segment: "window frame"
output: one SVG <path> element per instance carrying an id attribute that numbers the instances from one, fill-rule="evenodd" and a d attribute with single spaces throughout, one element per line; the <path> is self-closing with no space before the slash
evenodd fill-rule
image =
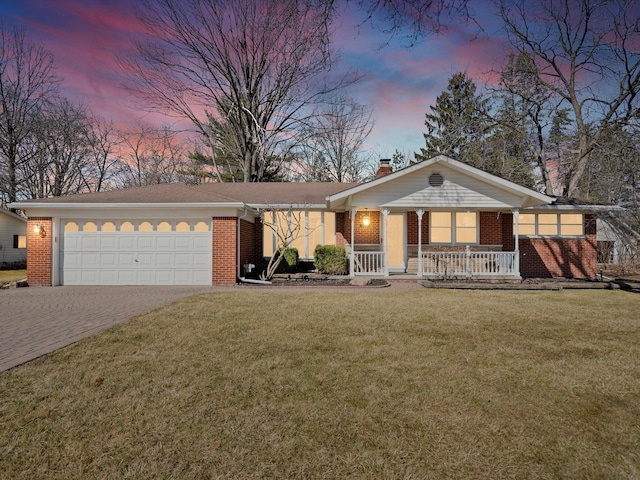
<path id="1" fill-rule="evenodd" d="M 298 213 L 302 214 L 301 220 L 303 224 L 301 229 L 296 238 L 291 244 L 291 248 L 297 248 L 300 260 L 311 261 L 314 259 L 314 253 L 316 245 L 336 245 L 336 213 L 328 210 L 311 209 L 292 210 L 297 215 Z M 263 233 L 262 252 L 263 258 L 270 258 L 274 251 L 277 240 L 277 234 L 269 227 L 265 224 L 262 224 Z M 282 218 L 286 215 L 287 221 L 286 232 L 290 237 L 292 229 L 290 224 L 292 211 L 287 210 L 269 210 L 264 213 L 269 216 L 269 222 L 275 223 L 278 230 L 282 227 L 279 224 Z M 311 228 L 320 230 L 319 237 L 321 242 L 313 246 L 309 243 L 312 232 Z M 316 227 L 312 227 L 309 216 L 311 212 L 320 213 L 319 222 Z M 304 239 L 304 249 L 299 249 L 294 242 Z M 327 221 L 327 214 L 332 215 L 333 219 Z M 328 226 L 333 228 L 332 232 L 327 231 Z M 332 243 L 326 242 L 333 239 Z"/>
<path id="2" fill-rule="evenodd" d="M 534 234 L 520 232 L 523 225 L 518 218 L 518 230 L 516 231 L 515 215 L 513 221 L 514 237 L 517 233 L 519 237 L 561 238 L 584 238 L 585 234 L 584 217 L 585 213 L 569 212 L 531 212 L 521 213 L 520 216 L 525 215 L 534 215 L 534 223 L 524 223 L 528 227 L 534 226 Z M 581 219 L 581 223 L 563 223 L 563 217 L 575 216 L 579 215 Z M 556 219 L 555 223 L 540 223 L 540 215 L 549 216 L 554 215 Z M 563 229 L 579 226 L 582 233 L 577 234 L 563 233 Z M 541 227 L 549 227 L 555 225 L 555 233 L 540 233 Z"/>
<path id="3" fill-rule="evenodd" d="M 13 248 L 16 249 L 26 249 L 27 247 L 26 242 L 27 244 L 27 235 L 23 235 L 15 234 L 13 236 Z"/>
<path id="4" fill-rule="evenodd" d="M 479 245 L 480 230 L 479 211 L 472 211 L 468 212 L 464 210 L 449 210 L 445 211 L 429 211 L 429 244 L 438 245 Z M 448 213 L 450 220 L 449 228 L 450 240 L 449 242 L 438 242 L 433 240 L 433 227 L 434 229 L 433 214 Z M 464 242 L 458 241 L 458 229 L 469 229 L 473 228 L 475 231 L 475 242 Z M 475 227 L 468 227 L 458 226 L 458 214 L 474 214 L 475 218 Z M 435 228 L 443 229 L 443 226 L 436 226 Z"/>

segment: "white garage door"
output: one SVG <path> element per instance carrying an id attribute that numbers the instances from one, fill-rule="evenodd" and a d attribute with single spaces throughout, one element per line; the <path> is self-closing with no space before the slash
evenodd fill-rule
<path id="1" fill-rule="evenodd" d="M 61 252 L 61 284 L 66 285 L 212 285 L 211 267 L 212 249 L 210 221 L 204 219 L 184 221 L 177 220 L 125 221 L 88 221 L 68 220 L 62 221 Z"/>

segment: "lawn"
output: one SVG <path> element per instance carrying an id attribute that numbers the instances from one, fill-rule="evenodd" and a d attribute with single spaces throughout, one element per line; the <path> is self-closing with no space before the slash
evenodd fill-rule
<path id="1" fill-rule="evenodd" d="M 27 273 L 26 268 L 22 270 L 0 270 L 0 285 L 16 281 L 22 280 L 27 278 Z"/>
<path id="2" fill-rule="evenodd" d="M 349 291 L 269 291 L 240 289 L 193 297 L 152 312 L 37 361 L 0 374 L 0 477 L 16 479 L 67 478 L 226 478 L 490 478 L 494 479 L 549 478 L 636 478 L 640 477 L 640 295 L 617 291 L 512 292 L 431 290 L 392 293 L 384 289 Z"/>

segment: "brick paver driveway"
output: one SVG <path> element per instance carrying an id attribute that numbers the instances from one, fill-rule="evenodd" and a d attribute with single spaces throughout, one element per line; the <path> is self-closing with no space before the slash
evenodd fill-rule
<path id="1" fill-rule="evenodd" d="M 159 307 L 188 296 L 213 290 L 212 287 L 181 287 L 135 286 L 117 287 L 64 286 L 51 288 L 43 287 L 18 288 L 0 291 L 0 372 L 16 366 L 70 344 L 116 324 L 123 322 L 136 315 Z"/>

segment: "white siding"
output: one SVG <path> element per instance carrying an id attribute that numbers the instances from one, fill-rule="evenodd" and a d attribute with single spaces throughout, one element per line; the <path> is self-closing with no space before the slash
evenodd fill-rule
<path id="1" fill-rule="evenodd" d="M 0 265 L 7 263 L 21 262 L 26 260 L 27 256 L 27 248 L 18 249 L 13 247 L 14 243 L 14 235 L 26 236 L 27 232 L 27 223 L 23 220 L 3 211 L 0 211 Z"/>
<path id="2" fill-rule="evenodd" d="M 441 164 L 437 164 L 419 171 L 412 175 L 403 176 L 372 189 L 353 195 L 352 206 L 367 206 L 372 205 L 391 208 L 423 208 L 436 209 L 466 208 L 503 209 L 522 205 L 522 198 L 509 192 L 502 190 L 479 179 L 457 171 Z M 437 187 L 430 187 L 428 180 L 431 173 L 440 173 L 444 178 L 444 185 Z"/>

